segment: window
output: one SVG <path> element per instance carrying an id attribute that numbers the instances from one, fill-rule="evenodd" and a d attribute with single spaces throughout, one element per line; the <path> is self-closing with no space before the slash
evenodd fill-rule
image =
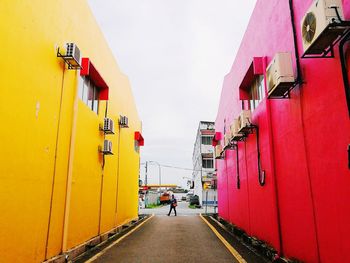
<path id="1" fill-rule="evenodd" d="M 140 150 L 139 143 L 139 142 L 135 140 L 134 143 L 134 148 L 135 152 L 139 153 L 139 148 Z"/>
<path id="2" fill-rule="evenodd" d="M 213 159 L 204 159 L 203 157 L 202 162 L 202 167 L 205 168 L 214 168 L 213 165 Z"/>
<path id="3" fill-rule="evenodd" d="M 79 79 L 78 95 L 81 100 L 93 111 L 97 114 L 98 114 L 99 102 L 99 90 L 87 76 L 81 76 Z"/>
<path id="4" fill-rule="evenodd" d="M 212 145 L 212 143 L 213 137 L 211 136 L 202 136 L 201 140 L 202 138 L 202 144 L 207 145 Z"/>
<path id="5" fill-rule="evenodd" d="M 262 100 L 265 96 L 264 79 L 263 75 L 259 75 L 254 81 L 249 91 L 250 103 L 250 108 L 252 111 L 257 108 L 257 107 Z"/>

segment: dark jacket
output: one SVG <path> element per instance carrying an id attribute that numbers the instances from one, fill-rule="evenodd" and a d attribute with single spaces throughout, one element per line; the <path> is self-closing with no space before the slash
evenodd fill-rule
<path id="1" fill-rule="evenodd" d="M 171 206 L 173 206 L 173 207 L 177 205 L 177 201 L 176 198 L 172 198 L 171 201 Z"/>

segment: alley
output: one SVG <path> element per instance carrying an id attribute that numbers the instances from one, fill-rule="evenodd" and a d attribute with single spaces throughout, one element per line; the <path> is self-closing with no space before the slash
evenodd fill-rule
<path id="1" fill-rule="evenodd" d="M 181 1 L 159 0 L 84 0 L 20 1 L 0 0 L 1 71 L 0 146 L 0 263 L 153 263 L 194 262 L 227 263 L 350 263 L 350 38 L 350 0 L 255 0 L 233 1 L 191 0 Z"/>
<path id="2" fill-rule="evenodd" d="M 154 263 L 169 262 L 178 263 L 189 262 L 238 262 L 229 251 L 199 216 L 194 215 L 171 217 L 158 215 L 153 217 L 141 227 L 121 242 L 112 247 L 106 251 L 102 251 L 101 255 L 97 259 L 92 261 L 96 263 L 101 262 L 130 262 L 134 263 L 141 262 L 150 262 Z"/>
<path id="3" fill-rule="evenodd" d="M 180 201 L 178 198 L 178 205 L 176 209 L 179 216 L 180 215 L 197 215 L 206 213 L 214 213 L 215 211 L 213 207 L 211 206 L 193 209 L 189 208 L 189 204 L 188 202 Z M 166 215 L 169 211 L 169 205 L 166 205 L 161 207 L 152 209 L 140 209 L 139 214 L 149 214 L 162 215 Z"/>

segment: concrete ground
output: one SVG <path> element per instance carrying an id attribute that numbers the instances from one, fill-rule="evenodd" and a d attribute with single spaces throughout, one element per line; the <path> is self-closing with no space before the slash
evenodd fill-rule
<path id="1" fill-rule="evenodd" d="M 169 206 L 166 206 L 154 209 L 141 209 L 139 214 L 155 214 L 155 216 L 147 219 L 124 236 L 114 240 L 93 252 L 86 255 L 75 262 L 114 263 L 161 263 L 165 262 L 174 263 L 217 263 L 240 262 L 264 263 L 269 262 L 263 259 L 250 249 L 244 245 L 236 238 L 227 233 L 208 217 L 205 219 L 210 223 L 211 229 L 207 224 L 198 214 L 205 212 L 205 209 L 190 209 L 187 202 L 178 202 L 177 215 L 166 216 L 169 210 Z M 213 212 L 213 208 L 207 212 L 209 213 Z M 226 241 L 226 246 L 222 243 Z"/>
<path id="2" fill-rule="evenodd" d="M 120 262 L 123 263 L 162 263 L 166 262 L 177 263 L 193 263 L 191 262 L 210 263 L 214 262 L 221 263 L 238 262 L 201 218 L 195 215 L 189 216 L 156 216 L 152 218 L 129 236 L 105 252 L 93 262 L 110 263 Z"/>
<path id="3" fill-rule="evenodd" d="M 184 201 L 178 201 L 178 205 L 176 209 L 177 210 L 177 214 L 178 216 L 185 215 L 196 215 L 201 213 L 205 215 L 206 211 L 205 207 L 193 209 L 189 208 L 189 203 Z M 139 210 L 139 214 L 150 214 L 161 215 L 165 215 L 169 212 L 170 206 L 171 205 L 167 205 L 159 208 L 147 209 L 144 208 Z M 214 207 L 207 206 L 207 213 L 214 213 Z M 172 212 L 172 215 L 174 215 L 174 212 Z"/>

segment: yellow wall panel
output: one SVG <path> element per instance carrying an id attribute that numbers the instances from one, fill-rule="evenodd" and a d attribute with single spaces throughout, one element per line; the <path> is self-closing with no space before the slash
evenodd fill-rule
<path id="1" fill-rule="evenodd" d="M 4 129 L 0 129 L 1 146 L 0 151 L 0 197 L 1 209 L 0 224 L 1 262 L 39 262 L 56 255 L 62 252 L 64 240 L 67 240 L 67 248 L 73 247 L 101 233 L 111 230 L 114 226 L 137 216 L 139 153 L 134 150 L 134 132 L 140 130 L 141 126 L 128 80 L 120 71 L 107 44 L 94 19 L 85 0 L 19 1 L 5 0 L 0 2 L 0 30 L 1 50 L 0 71 L 2 76 L 1 93 L 3 99 L 0 105 L 0 114 Z M 129 116 L 130 128 L 120 130 L 120 152 L 118 152 L 118 128 L 115 135 L 109 135 L 105 138 L 112 140 L 114 156 L 105 156 L 105 166 L 102 168 L 102 156 L 98 151 L 98 145 L 102 146 L 104 135 L 99 130 L 99 124 L 103 121 L 105 105 L 102 101 L 99 116 L 86 107 L 82 101 L 78 100 L 77 112 L 73 110 L 76 96 L 79 71 L 64 70 L 65 67 L 61 59 L 56 57 L 57 47 L 71 41 L 75 42 L 79 47 L 83 56 L 90 59 L 110 87 L 110 93 L 107 116 L 115 120 L 116 126 L 120 115 Z M 117 184 L 119 192 L 116 206 Z M 64 237 L 64 225 L 68 231 Z M 118 216 L 116 223 L 116 207 Z M 66 214 L 68 220 L 64 220 Z"/>
<path id="2" fill-rule="evenodd" d="M 114 155 L 106 156 L 105 159 L 106 160 L 104 169 L 103 174 L 103 187 L 101 207 L 101 212 L 100 233 L 104 233 L 106 232 L 115 226 L 116 197 L 117 188 L 118 170 L 118 163 L 120 154 L 118 150 L 119 136 L 120 132 L 119 131 L 118 126 L 116 126 L 115 135 L 107 135 L 105 139 L 111 140 L 113 144 L 113 149 Z M 116 124 L 118 122 L 119 116 L 114 116 L 109 113 L 108 117 L 112 118 Z"/>
<path id="3" fill-rule="evenodd" d="M 58 135 L 57 140 L 57 147 L 55 172 L 52 184 L 51 208 L 49 211 L 50 215 L 49 228 L 49 232 L 47 238 L 47 246 L 46 257 L 49 258 L 60 253 L 61 249 L 63 234 L 63 224 L 65 204 L 66 188 L 67 178 L 68 162 L 70 151 L 70 141 L 72 129 L 71 130 L 73 114 L 72 111 L 76 89 L 76 74 L 65 70 L 64 75 L 62 94 L 61 110 Z"/>
<path id="4" fill-rule="evenodd" d="M 77 127 L 76 133 L 75 148 L 73 170 L 72 187 L 70 209 L 69 232 L 68 247 L 70 248 L 85 241 L 98 234 L 98 227 L 100 199 L 101 180 L 102 174 L 102 167 L 101 157 L 98 151 L 98 146 L 103 144 L 103 137 L 99 129 L 100 118 L 83 103 L 79 100 Z"/>

